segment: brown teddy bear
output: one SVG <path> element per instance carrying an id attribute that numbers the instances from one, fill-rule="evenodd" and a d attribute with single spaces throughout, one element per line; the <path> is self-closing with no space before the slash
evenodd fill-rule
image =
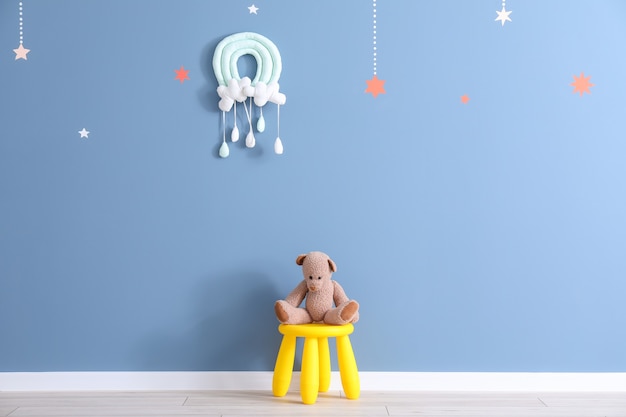
<path id="1" fill-rule="evenodd" d="M 354 300 L 350 300 L 346 295 L 342 287 L 335 281 L 331 279 L 332 275 L 337 269 L 335 263 L 324 253 L 315 251 L 307 254 L 299 255 L 296 259 L 296 263 L 302 266 L 304 280 L 283 300 L 276 301 L 274 308 L 278 320 L 284 324 L 323 323 L 337 325 L 357 322 L 359 317 L 359 304 Z M 305 308 L 299 307 L 306 297 Z"/>

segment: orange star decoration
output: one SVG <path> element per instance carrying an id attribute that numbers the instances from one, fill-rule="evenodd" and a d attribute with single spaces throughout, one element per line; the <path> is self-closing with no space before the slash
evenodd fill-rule
<path id="1" fill-rule="evenodd" d="M 182 83 L 187 79 L 188 80 L 190 79 L 188 75 L 189 70 L 185 70 L 183 66 L 181 66 L 181 68 L 177 70 L 174 70 L 176 73 L 177 74 L 175 78 L 176 79 L 180 80 L 181 84 Z"/>
<path id="2" fill-rule="evenodd" d="M 463 104 L 467 104 L 468 103 L 470 99 L 469 96 L 465 95 L 464 95 L 462 96 L 461 97 L 461 101 Z"/>
<path id="3" fill-rule="evenodd" d="M 585 78 L 582 71 L 580 77 L 573 76 L 575 81 L 569 85 L 574 87 L 573 93 L 579 92 L 581 97 L 583 94 L 583 92 L 590 94 L 590 87 L 594 86 L 594 84 L 590 83 L 589 80 L 591 76 Z"/>
<path id="4" fill-rule="evenodd" d="M 377 75 L 374 75 L 372 79 L 370 80 L 366 80 L 366 82 L 368 86 L 366 90 L 364 91 L 367 93 L 371 93 L 375 98 L 378 94 L 382 94 L 386 93 L 383 86 L 386 80 L 382 80 L 378 79 Z"/>

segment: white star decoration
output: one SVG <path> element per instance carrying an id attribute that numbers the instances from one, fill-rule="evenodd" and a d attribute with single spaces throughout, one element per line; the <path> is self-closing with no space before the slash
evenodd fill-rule
<path id="1" fill-rule="evenodd" d="M 258 8 L 259 7 L 256 7 L 253 3 L 252 5 L 248 7 L 250 15 L 251 14 L 257 14 Z"/>
<path id="2" fill-rule="evenodd" d="M 80 131 L 77 132 L 80 134 L 80 138 L 88 138 L 88 136 L 90 132 L 84 128 Z"/>
<path id="3" fill-rule="evenodd" d="M 23 44 L 21 42 L 19 46 L 17 49 L 14 49 L 12 50 L 16 53 L 15 60 L 22 59 L 27 60 L 27 54 L 31 51 L 28 49 L 24 48 Z"/>
<path id="4" fill-rule="evenodd" d="M 501 11 L 497 11 L 495 12 L 499 15 L 498 16 L 495 20 L 496 21 L 501 21 L 502 25 L 503 27 L 506 21 L 512 21 L 510 17 L 508 16 L 513 12 L 511 11 L 506 11 L 505 7 L 503 6 Z"/>

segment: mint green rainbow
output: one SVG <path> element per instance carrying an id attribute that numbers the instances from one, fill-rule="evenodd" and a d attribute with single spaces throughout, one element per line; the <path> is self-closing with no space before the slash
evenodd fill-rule
<path id="1" fill-rule="evenodd" d="M 253 86 L 260 82 L 267 84 L 274 82 L 278 82 L 282 69 L 281 57 L 277 47 L 267 38 L 259 34 L 251 32 L 242 32 L 228 36 L 218 43 L 215 50 L 213 58 L 213 67 L 218 84 L 222 86 L 227 86 L 230 79 L 240 80 L 237 64 L 238 59 L 242 56 L 247 54 L 251 55 L 255 58 L 257 65 L 257 72 L 251 84 Z"/>

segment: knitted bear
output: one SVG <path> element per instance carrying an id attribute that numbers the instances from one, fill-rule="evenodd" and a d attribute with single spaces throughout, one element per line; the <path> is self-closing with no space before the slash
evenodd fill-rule
<path id="1" fill-rule="evenodd" d="M 323 323 L 337 325 L 357 322 L 359 317 L 359 304 L 354 300 L 349 299 L 338 282 L 331 279 L 332 275 L 337 269 L 335 263 L 324 253 L 315 251 L 307 254 L 299 255 L 296 259 L 296 263 L 302 266 L 302 271 L 304 278 L 285 299 L 276 301 L 274 307 L 277 318 L 283 324 Z M 299 307 L 305 298 L 305 307 Z"/>

